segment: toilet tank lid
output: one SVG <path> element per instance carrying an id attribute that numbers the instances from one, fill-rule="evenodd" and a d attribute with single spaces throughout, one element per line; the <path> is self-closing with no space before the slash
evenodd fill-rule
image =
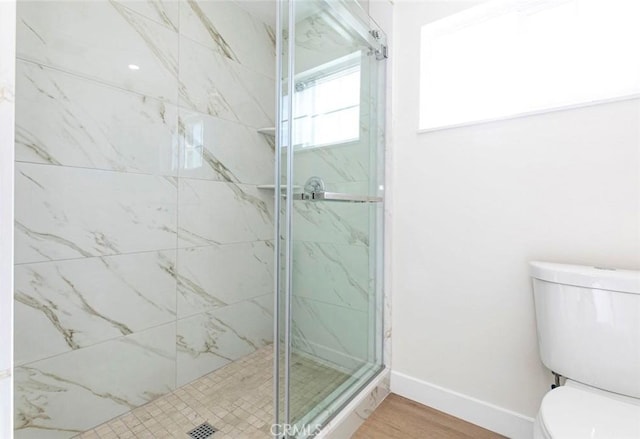
<path id="1" fill-rule="evenodd" d="M 530 273 L 533 278 L 555 283 L 591 288 L 637 294 L 640 294 L 640 271 L 615 269 L 602 267 L 596 267 L 545 262 L 534 261 L 530 263 Z"/>

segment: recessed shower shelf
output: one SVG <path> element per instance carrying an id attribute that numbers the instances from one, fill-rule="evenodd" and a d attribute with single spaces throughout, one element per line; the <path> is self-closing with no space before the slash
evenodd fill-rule
<path id="1" fill-rule="evenodd" d="M 264 128 L 259 128 L 257 131 L 262 134 L 275 137 L 276 132 L 275 127 L 266 127 Z"/>
<path id="2" fill-rule="evenodd" d="M 262 185 L 257 185 L 258 190 L 259 189 L 268 190 L 275 190 L 275 185 L 273 184 L 264 184 Z M 294 185 L 293 188 L 294 191 L 299 191 L 303 189 L 303 187 L 301 186 Z M 283 184 L 280 188 L 281 188 L 281 191 L 285 191 L 287 186 Z"/>

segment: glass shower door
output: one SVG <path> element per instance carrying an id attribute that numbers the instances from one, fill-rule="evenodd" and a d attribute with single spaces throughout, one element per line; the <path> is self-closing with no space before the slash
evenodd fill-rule
<path id="1" fill-rule="evenodd" d="M 384 35 L 353 2 L 314 0 L 282 5 L 281 19 L 283 33 L 281 101 L 279 110 L 280 180 L 283 195 L 280 199 L 281 275 L 279 290 L 281 332 L 278 346 L 280 362 L 280 406 L 278 423 L 290 425 L 289 437 L 306 437 L 324 423 L 382 368 L 382 244 L 384 121 L 383 87 L 386 51 Z"/>

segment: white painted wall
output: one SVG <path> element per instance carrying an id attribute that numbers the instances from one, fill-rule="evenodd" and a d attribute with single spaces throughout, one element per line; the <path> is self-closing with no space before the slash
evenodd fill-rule
<path id="1" fill-rule="evenodd" d="M 0 6 L 0 437 L 5 438 L 12 437 L 12 359 L 13 344 L 12 340 L 13 266 L 13 173 L 14 149 L 14 108 L 15 74 L 15 29 L 16 7 L 15 1 L 1 1 Z"/>
<path id="2" fill-rule="evenodd" d="M 541 399 L 552 379 L 538 357 L 533 304 L 527 261 L 539 260 L 640 269 L 640 103 L 637 99 L 439 131 L 417 134 L 420 26 L 473 5 L 466 2 L 399 2 L 395 5 L 394 65 L 394 129 L 393 174 L 394 188 L 392 234 L 393 283 L 392 390 L 440 405 L 443 409 L 509 435 L 523 437 L 530 435 L 525 422 L 536 414 Z"/>

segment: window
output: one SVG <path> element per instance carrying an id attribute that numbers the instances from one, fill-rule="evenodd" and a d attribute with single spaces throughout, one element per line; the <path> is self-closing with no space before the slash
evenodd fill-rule
<path id="1" fill-rule="evenodd" d="M 304 74 L 297 76 L 295 85 L 294 102 L 295 113 L 293 130 L 294 146 L 300 148 L 320 147 L 357 141 L 360 135 L 360 54 L 356 53 L 357 57 L 349 56 L 322 66 Z M 287 133 L 288 111 L 284 110 L 284 129 Z"/>
<path id="2" fill-rule="evenodd" d="M 640 0 L 499 0 L 489 2 L 422 27 L 421 56 L 420 129 L 429 129 L 507 117 L 539 111 L 638 95 L 640 89 Z"/>

